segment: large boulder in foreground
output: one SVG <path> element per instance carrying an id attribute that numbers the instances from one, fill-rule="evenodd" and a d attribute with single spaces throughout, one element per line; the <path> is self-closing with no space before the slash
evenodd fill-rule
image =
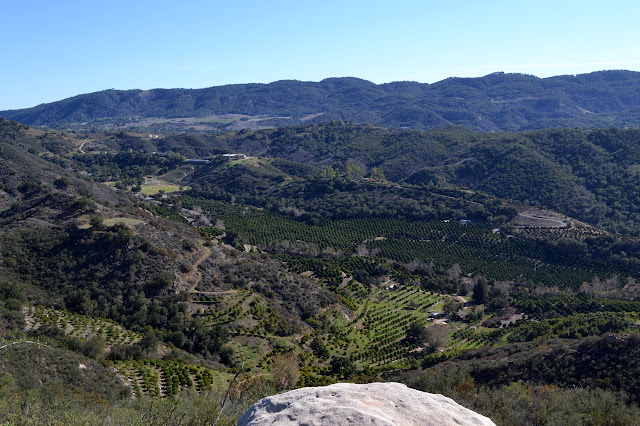
<path id="1" fill-rule="evenodd" d="M 491 420 L 464 407 L 445 396 L 417 391 L 399 383 L 379 383 L 361 384 L 339 383 L 329 386 L 304 388 L 265 398 L 250 407 L 238 421 L 238 426 L 251 425 L 346 425 L 418 425 L 423 426 L 436 425 L 440 426 L 453 425 L 495 425 Z"/>

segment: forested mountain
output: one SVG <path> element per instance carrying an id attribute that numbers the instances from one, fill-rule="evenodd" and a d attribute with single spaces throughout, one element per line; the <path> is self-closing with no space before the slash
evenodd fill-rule
<path id="1" fill-rule="evenodd" d="M 96 129 L 133 128 L 176 132 L 283 126 L 309 121 L 322 122 L 334 119 L 399 128 L 426 129 L 451 125 L 463 125 L 481 131 L 518 131 L 554 127 L 619 127 L 640 125 L 640 73 L 628 71 L 601 71 L 582 75 L 539 78 L 530 75 L 495 73 L 480 78 L 449 78 L 433 84 L 410 82 L 396 82 L 377 85 L 357 78 L 329 78 L 319 82 L 279 81 L 268 84 L 239 84 L 196 89 L 108 90 L 79 96 L 22 110 L 0 111 L 0 115 L 29 125 L 53 128 Z"/>

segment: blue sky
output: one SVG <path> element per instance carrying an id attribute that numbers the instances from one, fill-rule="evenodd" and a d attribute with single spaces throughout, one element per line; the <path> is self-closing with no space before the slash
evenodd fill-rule
<path id="1" fill-rule="evenodd" d="M 29 107 L 103 89 L 197 88 L 236 83 L 265 83 L 286 79 L 317 81 L 328 77 L 355 76 L 378 83 L 403 80 L 432 83 L 451 76 L 474 77 L 498 71 L 526 73 L 542 77 L 564 74 L 576 74 L 607 69 L 626 69 L 640 71 L 640 2 L 634 1 L 477 1 L 457 0 L 441 1 L 340 1 L 328 0 L 312 2 L 275 0 L 197 1 L 64 1 L 0 0 L 2 17 L 0 32 L 3 59 L 0 63 L 0 110 Z"/>

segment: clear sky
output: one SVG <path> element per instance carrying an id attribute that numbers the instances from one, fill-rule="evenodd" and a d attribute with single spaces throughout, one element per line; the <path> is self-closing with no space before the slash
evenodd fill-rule
<path id="1" fill-rule="evenodd" d="M 176 1 L 118 0 L 102 1 L 0 0 L 0 58 L 0 110 L 29 107 L 85 93 L 107 89 L 198 88 L 235 83 L 265 83 L 286 79 L 318 81 L 328 77 L 354 76 L 380 83 L 402 80 L 432 83 L 451 76 L 474 77 L 499 71 L 531 74 L 542 77 L 564 74 L 576 74 L 608 69 L 626 69 L 640 71 L 640 3 L 636 0 L 553 0 L 524 1 L 514 0 L 400 0 L 390 1 L 330 0 L 314 1 L 296 0 Z"/>

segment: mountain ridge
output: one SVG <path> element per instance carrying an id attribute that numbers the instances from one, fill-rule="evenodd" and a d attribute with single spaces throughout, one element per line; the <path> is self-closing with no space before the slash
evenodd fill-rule
<path id="1" fill-rule="evenodd" d="M 197 89 L 106 90 L 81 95 L 24 109 L 0 111 L 1 116 L 33 126 L 95 130 L 133 128 L 153 130 L 158 121 L 150 124 L 142 119 L 156 118 L 162 121 L 192 118 L 190 125 L 208 123 L 201 131 L 226 131 L 231 124 L 237 128 L 277 127 L 305 122 L 320 122 L 334 119 L 399 128 L 427 129 L 452 125 L 464 125 L 479 131 L 519 131 L 552 127 L 619 127 L 640 125 L 640 72 L 619 70 L 541 78 L 524 74 L 510 74 L 498 72 L 475 78 L 451 77 L 433 84 L 412 82 L 394 82 L 379 84 L 353 77 L 328 78 L 317 82 L 282 80 L 269 83 L 236 84 Z M 173 124 L 175 134 L 186 131 L 185 125 Z"/>

